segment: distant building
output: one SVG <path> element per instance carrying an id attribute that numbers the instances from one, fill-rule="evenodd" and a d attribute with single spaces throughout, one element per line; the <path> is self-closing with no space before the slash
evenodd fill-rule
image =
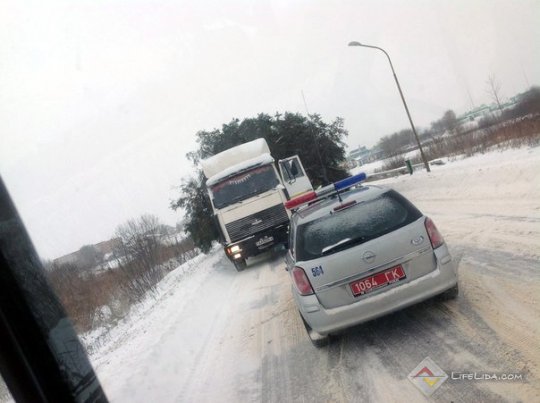
<path id="1" fill-rule="evenodd" d="M 381 159 L 383 157 L 383 153 L 380 148 L 376 147 L 369 149 L 364 146 L 359 146 L 359 147 L 350 151 L 346 159 L 355 166 L 361 165 Z"/>
<path id="2" fill-rule="evenodd" d="M 88 245 L 95 249 L 97 253 L 102 255 L 106 259 L 113 256 L 115 248 L 121 245 L 121 238 L 114 238 L 109 240 L 98 243 L 93 245 Z M 79 250 L 52 260 L 55 265 L 76 264 L 85 260 L 80 250 Z"/>
<path id="3" fill-rule="evenodd" d="M 500 105 L 500 107 L 495 103 L 488 105 L 483 104 L 480 106 L 472 109 L 457 117 L 457 118 L 461 125 L 470 126 L 478 123 L 478 120 L 487 117 L 500 114 L 502 108 L 502 111 L 515 107 L 519 102 L 523 96 L 523 93 L 511 97 Z"/>
<path id="4" fill-rule="evenodd" d="M 77 251 L 60 257 L 53 260 L 53 264 L 57 265 L 74 264 L 78 262 L 80 257 L 79 255 L 79 251 Z"/>
<path id="5" fill-rule="evenodd" d="M 361 159 L 367 155 L 368 155 L 370 151 L 364 146 L 359 146 L 359 147 L 351 151 L 350 150 L 349 157 L 351 159 L 353 159 L 357 160 Z"/>
<path id="6" fill-rule="evenodd" d="M 104 241 L 97 244 L 93 245 L 96 249 L 104 255 L 106 255 L 114 252 L 115 249 L 121 246 L 121 239 L 119 238 L 114 238 L 107 241 Z"/>

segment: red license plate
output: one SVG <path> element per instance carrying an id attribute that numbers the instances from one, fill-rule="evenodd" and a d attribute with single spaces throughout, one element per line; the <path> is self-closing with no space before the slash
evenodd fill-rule
<path id="1" fill-rule="evenodd" d="M 351 289 L 354 296 L 360 296 L 393 283 L 401 280 L 405 278 L 405 273 L 402 266 L 400 265 L 376 274 L 356 281 L 351 283 L 350 284 Z"/>

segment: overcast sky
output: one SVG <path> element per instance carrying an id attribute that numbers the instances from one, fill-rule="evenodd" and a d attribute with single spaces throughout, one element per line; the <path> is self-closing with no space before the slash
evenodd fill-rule
<path id="1" fill-rule="evenodd" d="M 215 128 L 234 118 L 252 117 L 261 112 L 305 112 L 301 94 L 303 89 L 311 113 L 320 113 L 327 121 L 342 116 L 349 131 L 348 146 L 373 146 L 380 137 L 409 126 L 385 56 L 373 49 L 346 47 L 353 40 L 382 47 L 390 53 L 416 125 L 426 127 L 450 108 L 460 115 L 472 106 L 490 102 L 485 83 L 491 73 L 500 81 L 503 99 L 540 83 L 540 1 L 455 1 L 188 1 L 52 1 L 0 1 L 0 171 L 40 254 L 50 259 L 109 238 L 118 224 L 144 213 L 154 214 L 171 225 L 182 217 L 168 208 L 170 199 L 178 195 L 173 188 L 193 170 L 184 155 L 197 147 L 193 137 L 198 130 Z"/>

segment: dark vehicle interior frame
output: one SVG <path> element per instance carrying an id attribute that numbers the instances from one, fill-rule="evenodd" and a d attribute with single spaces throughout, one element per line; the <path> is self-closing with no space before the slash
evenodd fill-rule
<path id="1" fill-rule="evenodd" d="M 18 402 L 108 402 L 84 350 L 60 303 L 45 280 L 43 267 L 3 182 L 0 177 L 0 372 L 14 400 Z M 70 345 L 69 350 L 59 351 L 58 345 Z"/>

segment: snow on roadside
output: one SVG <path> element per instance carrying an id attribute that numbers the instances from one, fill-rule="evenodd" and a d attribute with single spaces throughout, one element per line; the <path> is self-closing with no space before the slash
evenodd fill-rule
<path id="1" fill-rule="evenodd" d="M 127 334 L 128 329 L 154 309 L 166 296 L 171 294 L 173 290 L 180 282 L 194 276 L 194 272 L 208 271 L 216 261 L 222 257 L 220 253 L 221 248 L 217 243 L 207 255 L 201 253 L 192 259 L 179 266 L 170 272 L 158 283 L 156 291 L 151 294 L 147 294 L 143 301 L 131 307 L 128 314 L 112 327 L 101 327 L 78 336 L 92 359 L 98 356 L 103 356 L 105 352 L 114 348 L 115 342 L 122 336 Z"/>
<path id="2" fill-rule="evenodd" d="M 513 198 L 526 197 L 537 206 L 540 200 L 540 146 L 516 149 L 496 150 L 469 157 L 458 157 L 444 158 L 445 165 L 431 165 L 431 173 L 421 170 L 415 171 L 413 175 L 403 175 L 376 181 L 377 184 L 396 185 L 423 193 L 423 197 L 446 196 L 452 199 L 460 199 L 464 202 L 468 201 L 467 196 L 483 198 L 487 201 L 493 198 Z M 428 187 L 429 192 L 425 192 L 425 180 L 430 180 Z M 456 188 L 460 192 L 455 192 Z"/>

